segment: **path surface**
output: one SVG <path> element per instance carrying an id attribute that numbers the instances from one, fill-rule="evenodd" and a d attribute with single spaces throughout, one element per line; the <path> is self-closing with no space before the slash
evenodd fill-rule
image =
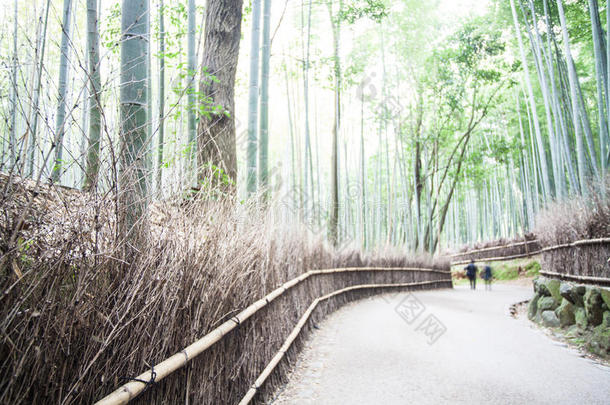
<path id="1" fill-rule="evenodd" d="M 531 298 L 531 288 L 509 285 L 494 285 L 494 291 L 488 292 L 480 289 L 473 292 L 461 286 L 455 289 L 385 295 L 350 304 L 328 317 L 319 327 L 307 344 L 286 387 L 279 391 L 273 404 L 382 404 L 491 403 L 610 404 L 610 369 L 579 356 L 577 352 L 551 340 L 542 332 L 532 327 L 526 319 L 514 319 L 508 315 L 508 308 L 513 303 Z"/>

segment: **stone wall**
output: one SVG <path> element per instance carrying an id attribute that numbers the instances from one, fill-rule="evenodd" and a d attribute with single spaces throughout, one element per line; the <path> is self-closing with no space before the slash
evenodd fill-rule
<path id="1" fill-rule="evenodd" d="M 586 348 L 592 352 L 605 358 L 610 358 L 610 289 L 588 285 L 579 284 L 560 280 L 540 277 L 534 279 L 534 288 L 535 294 L 528 306 L 528 316 L 530 320 L 548 327 L 563 329 L 567 338 L 578 338 L 585 343 Z"/>

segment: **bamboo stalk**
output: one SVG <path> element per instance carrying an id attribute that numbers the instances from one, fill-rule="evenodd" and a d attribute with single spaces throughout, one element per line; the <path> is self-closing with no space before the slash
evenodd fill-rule
<path id="1" fill-rule="evenodd" d="M 326 274 L 367 271 L 428 272 L 445 274 L 449 275 L 450 271 L 427 268 L 412 268 L 408 267 L 398 268 L 363 267 L 324 269 L 309 271 L 285 283 L 261 299 L 255 302 L 239 313 L 181 351 L 154 366 L 154 370 L 150 369 L 138 376 L 132 381 L 125 384 L 96 403 L 96 405 L 107 405 L 126 404 L 145 390 L 148 385 L 144 381 L 158 382 L 173 372 L 181 368 L 194 358 L 202 353 L 224 337 L 228 333 L 268 304 L 296 285 L 312 276 Z M 450 282 L 450 279 L 423 283 L 427 283 Z M 398 284 L 387 284 L 393 286 Z"/>
<path id="2" fill-rule="evenodd" d="M 389 284 L 371 284 L 351 286 L 325 295 L 314 300 L 300 319 L 279 350 L 269 363 L 261 373 L 253 385 L 239 403 L 239 405 L 248 405 L 250 402 L 284 356 L 309 319 L 311 315 L 319 303 L 341 294 L 355 290 L 368 289 L 403 288 L 408 287 L 429 285 L 446 282 L 442 280 L 440 281 L 432 281 L 413 283 Z"/>

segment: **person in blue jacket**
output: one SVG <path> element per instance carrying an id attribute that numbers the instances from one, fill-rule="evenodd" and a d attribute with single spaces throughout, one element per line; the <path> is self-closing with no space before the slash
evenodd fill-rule
<path id="1" fill-rule="evenodd" d="M 483 278 L 485 281 L 485 289 L 491 291 L 491 284 L 493 276 L 492 275 L 492 271 L 491 266 L 487 265 L 485 265 L 483 274 Z"/>
<path id="2" fill-rule="evenodd" d="M 466 276 L 467 276 L 470 282 L 470 288 L 474 290 L 476 289 L 476 278 L 478 270 L 473 259 L 471 262 L 465 269 L 466 271 Z"/>

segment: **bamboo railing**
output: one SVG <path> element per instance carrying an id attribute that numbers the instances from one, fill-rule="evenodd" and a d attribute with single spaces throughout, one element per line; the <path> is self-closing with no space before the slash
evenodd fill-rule
<path id="1" fill-rule="evenodd" d="M 579 240 L 574 242 L 541 248 L 537 250 L 522 254 L 515 255 L 474 259 L 477 261 L 497 261 L 508 260 L 525 257 L 529 257 L 551 251 L 568 248 L 591 245 L 602 244 L 610 244 L 610 238 L 596 238 L 598 239 Z M 490 248 L 486 248 L 452 255 L 448 257 L 466 256 L 464 255 L 474 254 L 486 251 L 498 250 L 534 242 L 539 242 L 536 240 L 523 242 Z M 466 259 L 468 260 L 452 261 L 451 266 L 470 263 L 471 259 Z"/>
<path id="2" fill-rule="evenodd" d="M 490 251 L 505 249 L 512 247 L 522 246 L 530 244 L 539 243 L 539 240 L 527 240 L 529 241 L 517 242 L 504 245 L 495 246 L 484 248 L 463 252 L 452 254 L 447 257 L 451 258 L 463 256 L 470 255 L 483 252 Z"/>
<path id="3" fill-rule="evenodd" d="M 533 252 L 521 254 L 507 256 L 503 256 L 486 258 L 480 258 L 474 259 L 475 261 L 488 262 L 503 261 L 516 259 L 520 258 L 531 257 L 541 253 L 542 251 L 538 250 Z M 466 264 L 470 263 L 471 259 L 464 260 L 453 262 L 452 260 L 451 264 L 452 266 Z"/>
<path id="4" fill-rule="evenodd" d="M 487 262 L 502 261 L 534 256 L 559 250 L 577 248 L 586 246 L 601 245 L 610 245 L 610 238 L 598 238 L 594 239 L 580 240 L 568 243 L 545 247 L 534 251 L 523 254 L 513 255 L 500 257 L 480 258 L 474 260 L 476 261 Z M 579 275 L 566 273 L 562 273 L 550 271 L 541 271 L 540 274 L 548 277 L 598 285 L 603 286 L 610 286 L 610 278 L 606 277 Z M 481 249 L 454 255 L 448 257 L 453 257 L 462 256 L 468 254 L 474 254 L 485 251 L 489 251 L 502 249 L 537 241 L 527 241 L 503 246 Z M 452 262 L 451 266 L 466 264 L 472 260 L 468 259 Z M 610 265 L 610 258 L 607 258 L 607 264 Z"/>
<path id="5" fill-rule="evenodd" d="M 110 405 L 125 404 L 138 396 L 149 386 L 149 382 L 159 382 L 177 370 L 185 366 L 196 357 L 211 347 L 229 333 L 266 306 L 298 284 L 313 276 L 328 274 L 358 272 L 405 272 L 438 273 L 447 275 L 447 279 L 414 283 L 398 284 L 372 284 L 352 286 L 331 293 L 315 299 L 291 333 L 282 347 L 253 385 L 257 389 L 253 392 L 251 388 L 246 395 L 254 395 L 271 372 L 276 367 L 288 348 L 302 329 L 305 323 L 317 305 L 321 302 L 334 296 L 355 290 L 370 289 L 382 289 L 432 285 L 444 285 L 451 286 L 451 280 L 450 271 L 427 268 L 414 268 L 410 267 L 396 268 L 366 267 L 344 268 L 316 270 L 309 271 L 285 283 L 264 297 L 249 306 L 195 342 L 136 377 L 96 403 L 98 405 Z"/>
<path id="6" fill-rule="evenodd" d="M 445 282 L 443 281 L 428 281 L 426 282 L 407 283 L 395 284 L 380 284 L 360 285 L 348 287 L 325 295 L 314 300 L 303 315 L 282 346 L 270 362 L 265 368 L 250 389 L 239 403 L 239 405 L 248 405 L 263 384 L 280 362 L 295 340 L 311 316 L 313 312 L 320 302 L 327 300 L 331 298 L 354 290 L 373 289 L 401 288 L 432 285 Z"/>
<path id="7" fill-rule="evenodd" d="M 540 271 L 541 275 L 551 278 L 556 278 L 568 281 L 571 281 L 588 284 L 593 284 L 601 286 L 610 286 L 610 278 L 589 276 L 574 275 L 555 272 L 545 271 Z"/>

